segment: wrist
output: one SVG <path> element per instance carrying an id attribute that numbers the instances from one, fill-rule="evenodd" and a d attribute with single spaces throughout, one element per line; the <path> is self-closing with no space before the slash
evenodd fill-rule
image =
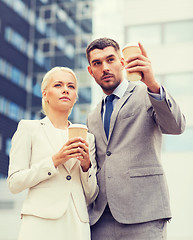
<path id="1" fill-rule="evenodd" d="M 156 82 L 157 83 L 151 84 L 153 85 L 148 85 L 147 87 L 149 91 L 156 94 L 160 94 L 160 84 Z"/>
<path id="2" fill-rule="evenodd" d="M 83 166 L 81 166 L 83 172 L 87 172 L 91 166 L 91 162 L 88 163 L 90 164 Z"/>
<path id="3" fill-rule="evenodd" d="M 61 164 L 59 160 L 55 154 L 53 157 L 52 155 L 52 160 L 55 167 L 56 168 Z"/>

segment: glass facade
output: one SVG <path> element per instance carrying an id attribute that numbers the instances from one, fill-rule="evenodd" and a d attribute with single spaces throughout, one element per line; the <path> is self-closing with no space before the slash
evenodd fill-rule
<path id="1" fill-rule="evenodd" d="M 190 109 L 190 105 L 193 101 L 193 97 L 192 93 L 193 89 L 193 71 L 184 72 L 180 72 L 177 69 L 177 72 L 166 73 L 159 75 L 159 73 L 156 77 L 160 83 L 164 85 L 169 93 L 173 96 L 178 103 L 182 111 L 185 115 L 187 124 L 185 132 L 181 135 L 178 136 L 166 135 L 163 136 L 163 152 L 166 153 L 189 152 L 193 152 L 193 113 Z M 193 42 L 193 32 L 190 30 L 193 29 L 193 20 L 183 20 L 181 21 L 169 22 L 149 24 L 145 24 L 129 26 L 126 27 L 125 36 L 125 43 L 132 42 L 136 42 L 140 39 L 146 46 L 155 46 L 158 48 L 162 46 L 167 46 L 171 44 L 184 44 Z"/>
<path id="2" fill-rule="evenodd" d="M 0 0 L 0 82 L 1 86 L 0 91 L 0 152 L 0 174 L 5 177 L 7 176 L 8 164 L 8 156 L 10 145 L 10 140 L 17 127 L 18 122 L 22 119 L 38 119 L 43 117 L 41 110 L 41 82 L 44 74 L 54 66 L 65 66 L 73 69 L 79 80 L 79 98 L 70 116 L 70 121 L 78 123 L 86 123 L 86 117 L 90 109 L 91 97 L 91 87 L 88 74 L 85 74 L 87 65 L 85 52 L 85 48 L 91 40 L 92 28 L 92 0 L 85 1 L 83 0 L 74 1 L 68 0 L 61 0 L 57 1 L 51 0 Z"/>
<path id="3" fill-rule="evenodd" d="M 191 73 L 182 73 L 170 74 L 162 76 L 162 80 L 161 82 L 167 89 L 179 104 L 182 111 L 185 114 L 186 118 L 186 128 L 185 132 L 181 135 L 177 136 L 167 135 L 164 136 L 163 147 L 163 151 L 168 152 L 193 152 L 193 113 L 190 109 L 190 105 L 193 101 L 193 97 L 192 93 L 193 87 L 193 72 Z"/>
<path id="4" fill-rule="evenodd" d="M 160 23 L 146 24 L 130 26 L 126 27 L 125 40 L 125 42 L 133 42 L 138 41 L 139 38 L 145 45 L 149 45 L 172 44 L 189 42 L 193 42 L 193 20 L 184 20 L 182 21 L 168 22 Z"/>

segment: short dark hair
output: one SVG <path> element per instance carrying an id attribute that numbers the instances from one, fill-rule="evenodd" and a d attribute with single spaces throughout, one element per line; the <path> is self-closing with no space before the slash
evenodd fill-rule
<path id="1" fill-rule="evenodd" d="M 97 39 L 93 41 L 87 46 L 86 51 L 86 56 L 88 60 L 89 64 L 90 62 L 90 52 L 95 49 L 100 49 L 102 50 L 107 47 L 112 46 L 115 50 L 116 52 L 120 53 L 120 47 L 118 43 L 114 40 L 109 38 L 101 38 Z"/>

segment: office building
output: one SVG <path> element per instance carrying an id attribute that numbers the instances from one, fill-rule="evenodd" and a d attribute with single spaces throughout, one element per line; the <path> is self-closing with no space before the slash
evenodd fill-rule
<path id="1" fill-rule="evenodd" d="M 91 38 L 92 30 L 92 0 L 80 0 L 76 1 L 70 0 L 60 0 L 56 1 L 52 0 L 0 0 L 0 177 L 6 177 L 8 168 L 8 156 L 11 142 L 11 138 L 16 129 L 19 119 L 38 119 L 42 117 L 41 108 L 41 94 L 40 87 L 43 75 L 50 69 L 55 66 L 65 66 L 73 69 L 77 75 L 79 82 L 79 93 L 78 101 L 70 116 L 71 122 L 85 123 L 87 113 L 90 107 L 91 99 L 91 89 L 89 76 L 86 70 L 87 62 L 85 54 L 85 49 Z"/>

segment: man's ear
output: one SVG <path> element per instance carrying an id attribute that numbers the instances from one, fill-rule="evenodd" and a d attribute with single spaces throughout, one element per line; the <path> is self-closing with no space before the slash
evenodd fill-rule
<path id="1" fill-rule="evenodd" d="M 88 71 L 91 76 L 93 77 L 93 73 L 90 65 L 88 67 Z"/>
<path id="2" fill-rule="evenodd" d="M 122 68 L 123 70 L 125 66 L 125 62 L 124 58 L 121 58 L 120 61 Z"/>

